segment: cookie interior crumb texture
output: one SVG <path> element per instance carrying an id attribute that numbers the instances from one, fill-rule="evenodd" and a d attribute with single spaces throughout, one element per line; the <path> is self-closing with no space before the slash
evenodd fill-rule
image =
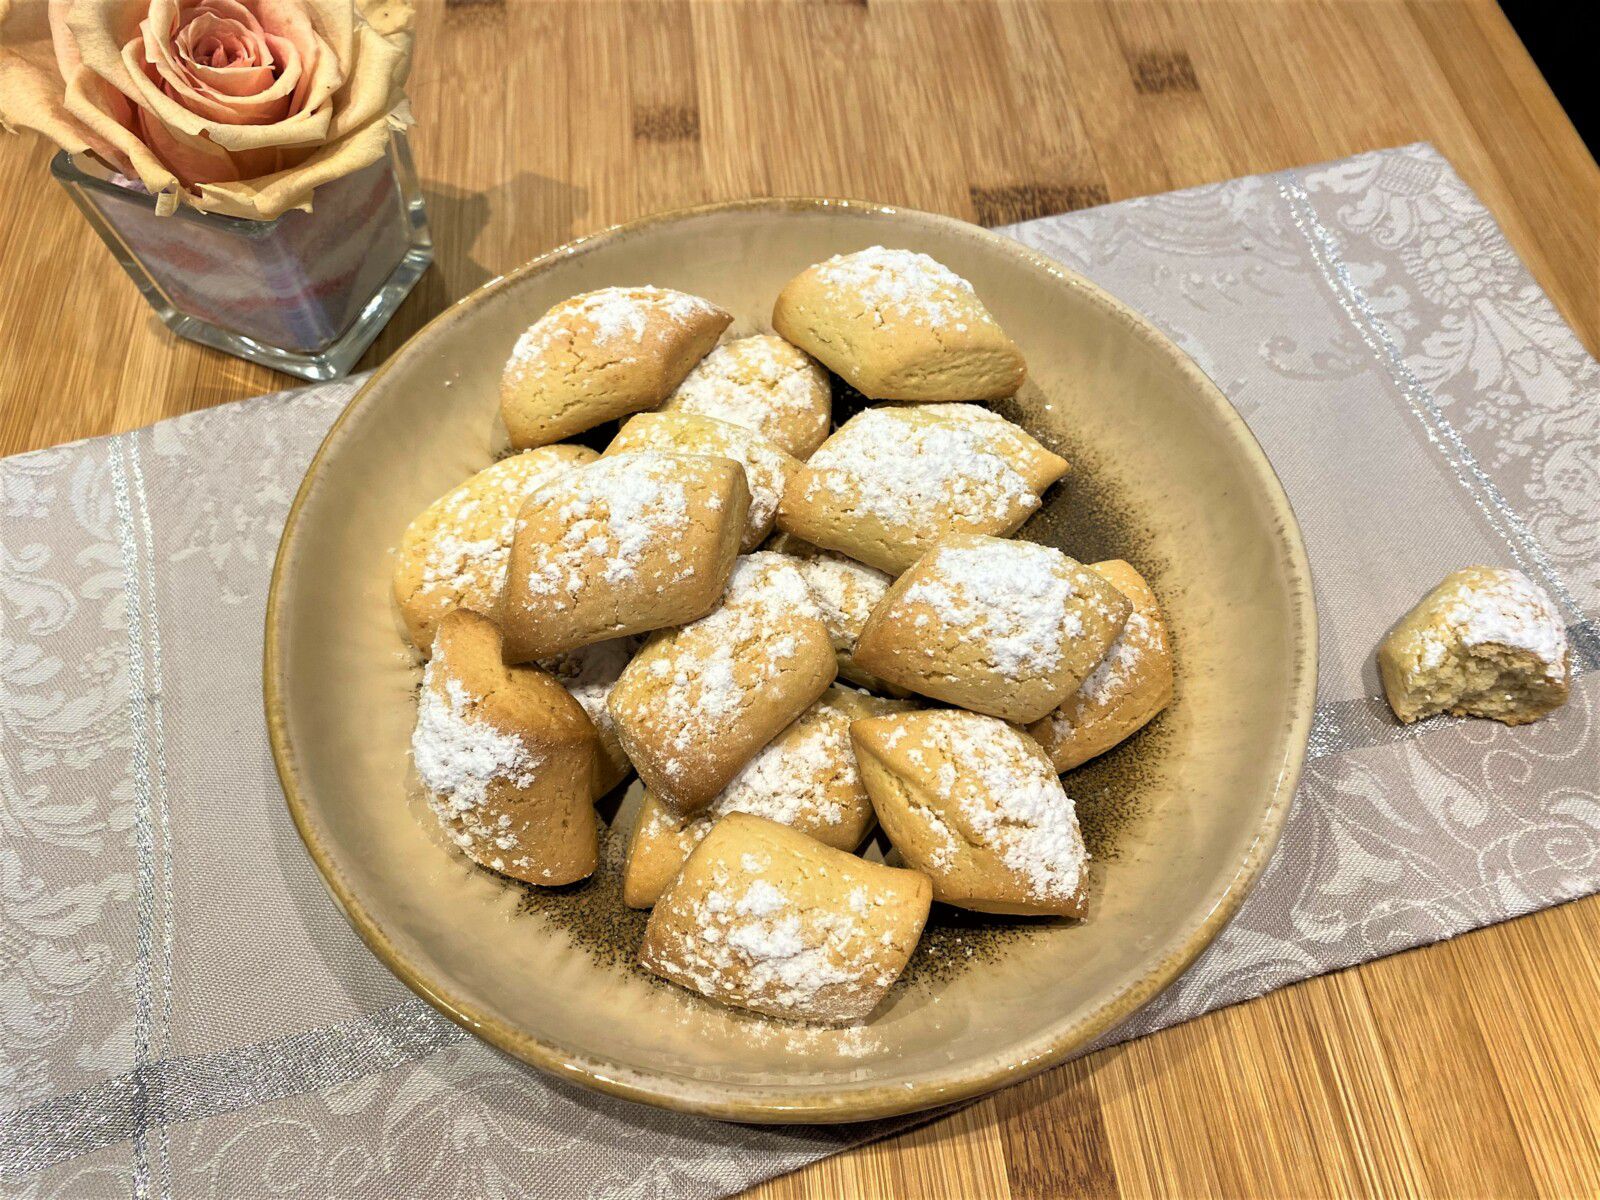
<path id="1" fill-rule="evenodd" d="M 1569 691 L 1570 651 L 1564 622 L 1547 593 L 1520 571 L 1475 565 L 1449 575 L 1395 626 L 1379 648 L 1378 665 L 1386 695 L 1396 716 L 1406 724 L 1441 713 L 1492 718 L 1513 725 L 1534 721 L 1564 704 Z"/>

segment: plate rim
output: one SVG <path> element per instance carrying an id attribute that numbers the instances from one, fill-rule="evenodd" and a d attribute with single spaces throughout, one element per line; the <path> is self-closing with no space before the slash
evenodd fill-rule
<path id="1" fill-rule="evenodd" d="M 1318 623 L 1309 564 L 1299 524 L 1281 481 L 1247 423 L 1207 374 L 1147 318 L 1083 276 L 1011 238 L 958 218 L 900 205 L 834 197 L 786 196 L 737 199 L 664 210 L 572 238 L 461 296 L 412 334 L 363 384 L 326 432 L 297 489 L 274 558 L 266 607 L 262 665 L 264 711 L 274 765 L 295 828 L 335 904 L 380 962 L 418 996 L 467 1031 L 534 1067 L 591 1090 L 684 1113 L 755 1124 L 839 1123 L 896 1116 L 983 1096 L 1060 1064 L 1101 1033 L 1127 1019 L 1175 981 L 1226 927 L 1263 872 L 1281 835 L 1305 761 L 1314 710 L 1318 662 Z M 1213 907 L 1184 935 L 1181 946 L 1112 993 L 1076 1023 L 1037 1039 L 1020 1061 L 955 1065 L 921 1084 L 844 1084 L 831 1093 L 805 1092 L 783 1084 L 740 1084 L 737 1099 L 715 1082 L 675 1078 L 564 1049 L 499 1019 L 477 1012 L 412 966 L 356 896 L 318 836 L 303 795 L 284 702 L 281 634 L 287 562 L 293 557 L 301 515 L 331 448 L 356 411 L 372 401 L 377 386 L 401 359 L 488 296 L 551 268 L 583 250 L 655 226 L 721 213 L 749 211 L 808 212 L 839 210 L 928 221 L 977 238 L 1076 289 L 1130 327 L 1194 383 L 1266 484 L 1266 500 L 1278 519 L 1273 530 L 1289 585 L 1292 624 L 1298 632 L 1289 708 L 1283 723 L 1284 755 L 1254 836 Z"/>

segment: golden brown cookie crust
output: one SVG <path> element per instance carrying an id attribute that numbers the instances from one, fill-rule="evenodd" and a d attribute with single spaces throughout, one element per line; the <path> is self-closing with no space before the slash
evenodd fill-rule
<path id="1" fill-rule="evenodd" d="M 409 525 L 397 550 L 393 589 L 410 641 L 426 656 L 438 621 L 453 608 L 463 607 L 486 614 L 495 612 L 502 591 L 517 514 L 526 498 L 554 476 L 596 460 L 597 452 L 582 446 L 551 445 L 516 454 L 485 468 L 434 502 Z"/>
<path id="2" fill-rule="evenodd" d="M 1082 916 L 1086 905 L 1087 857 L 1073 804 L 1040 746 L 1023 732 L 998 719 L 953 709 L 937 709 L 856 721 L 851 727 L 858 765 L 882 828 L 907 865 L 930 876 L 936 899 L 960 907 L 999 914 Z"/>
<path id="3" fill-rule="evenodd" d="M 694 368 L 662 406 L 661 411 L 695 413 L 755 430 L 791 456 L 804 460 L 827 438 L 831 424 L 831 386 L 826 370 L 803 351 L 775 335 L 762 334 L 731 340 L 715 348 Z"/>
<path id="4" fill-rule="evenodd" d="M 1091 568 L 1128 597 L 1134 609 L 1110 649 L 1076 691 L 1049 715 L 1029 726 L 1029 731 L 1048 752 L 1057 771 L 1066 771 L 1118 745 L 1149 722 L 1171 702 L 1174 686 L 1174 669 L 1164 618 L 1155 594 L 1135 568 L 1120 559 L 1091 564 Z"/>
<path id="5" fill-rule="evenodd" d="M 1132 610 L 1129 600 L 1105 579 L 1054 548 L 1030 542 L 977 535 L 956 535 L 941 540 L 899 578 L 875 608 L 855 647 L 855 661 L 865 670 L 905 689 L 978 712 L 1016 722 L 1039 720 L 1072 694 L 1106 654 Z"/>
<path id="6" fill-rule="evenodd" d="M 1537 720 L 1567 702 L 1570 686 L 1570 648 L 1562 616 L 1546 592 L 1520 571 L 1475 565 L 1450 574 L 1395 626 L 1378 649 L 1378 666 L 1389 704 L 1401 722 L 1410 723 L 1440 713 L 1489 717 L 1513 726 Z"/>
<path id="7" fill-rule="evenodd" d="M 850 254 L 838 255 L 806 269 L 787 284 L 775 302 L 772 325 L 784 338 L 820 360 L 869 399 L 932 402 L 996 400 L 1014 394 L 1027 376 L 1022 354 L 983 305 L 968 282 L 926 254 L 877 246 Z"/>
<path id="8" fill-rule="evenodd" d="M 608 702 L 625 749 L 645 785 L 677 813 L 691 813 L 707 806 L 749 760 L 823 693 L 836 676 L 836 661 L 824 622 L 792 561 L 761 551 L 737 561 L 720 604 L 700 620 L 653 636 L 622 674 Z"/>
<path id="9" fill-rule="evenodd" d="M 729 314 L 703 298 L 656 287 L 605 288 L 568 299 L 553 307 L 521 336 L 506 364 L 501 380 L 501 413 L 513 448 L 522 449 L 560 441 L 606 421 L 658 406 L 709 351 L 732 320 Z"/>
<path id="10" fill-rule="evenodd" d="M 1039 507 L 1042 493 L 1066 473 L 1069 465 L 1016 425 L 981 407 L 965 404 L 887 406 L 868 409 L 851 418 L 791 476 L 779 508 L 776 526 L 785 532 L 897 576 L 940 539 L 959 532 L 1009 536 Z"/>
<path id="11" fill-rule="evenodd" d="M 713 1000 L 777 1017 L 822 1023 L 842 1023 L 863 1019 L 882 1002 L 915 948 L 928 914 L 932 892 L 927 879 L 918 873 L 869 862 L 762 818 L 736 813 L 718 820 L 652 911 L 638 959 L 644 968 Z"/>
<path id="12" fill-rule="evenodd" d="M 715 822 L 730 813 L 745 812 L 784 824 L 839 850 L 856 851 L 876 823 L 870 800 L 860 779 L 849 735 L 850 723 L 859 718 L 909 710 L 910 703 L 877 697 L 834 684 L 812 706 L 750 760 L 704 811 L 684 817 L 674 813 L 647 790 L 643 796 L 622 879 L 625 904 L 642 909 L 653 905 Z"/>
<path id="13" fill-rule="evenodd" d="M 535 667 L 504 665 L 498 629 L 488 617 L 459 608 L 440 621 L 424 678 L 412 748 L 413 761 L 432 808 L 455 843 L 473 860 L 500 873 L 545 887 L 570 883 L 590 875 L 597 863 L 598 821 L 592 806 L 594 760 L 600 749 L 595 728 L 576 700 L 551 675 Z"/>
<path id="14" fill-rule="evenodd" d="M 499 615 L 510 661 L 533 661 L 608 639 L 643 633 L 697 619 L 717 605 L 737 553 L 750 504 L 743 469 L 730 459 L 649 452 L 611 456 L 552 480 L 527 500 L 518 518 Z"/>
<path id="15" fill-rule="evenodd" d="M 738 462 L 744 469 L 751 499 L 741 544 L 742 553 L 756 550 L 772 531 L 776 510 L 789 477 L 800 465 L 799 461 L 759 434 L 747 428 L 705 416 L 680 412 L 641 413 L 627 420 L 605 451 L 606 455 L 651 450 L 675 453 L 719 456 Z"/>

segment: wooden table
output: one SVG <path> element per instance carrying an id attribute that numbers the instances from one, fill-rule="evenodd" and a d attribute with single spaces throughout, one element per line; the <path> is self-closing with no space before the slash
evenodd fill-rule
<path id="1" fill-rule="evenodd" d="M 879 199 L 995 224 L 1428 138 L 1455 163 L 1591 352 L 1600 344 L 1600 172 L 1496 6 L 1467 0 L 1190 0 L 1186 3 L 963 3 L 803 0 L 767 5 L 438 0 L 422 4 L 412 95 L 419 122 L 413 137 L 441 258 L 368 357 L 377 363 L 449 300 L 568 237 L 654 210 L 747 194 L 827 194 Z M 1600 900 L 1595 898 L 1299 985 L 1071 1065 L 912 1133 L 820 1164 L 756 1191 L 763 1199 L 861 1196 L 923 1200 L 1094 1195 L 1600 1194 Z M 46 174 L 49 150 L 27 138 L 0 140 L 0 454 L 113 431 L 291 384 L 292 380 L 174 339 L 156 321 Z"/>

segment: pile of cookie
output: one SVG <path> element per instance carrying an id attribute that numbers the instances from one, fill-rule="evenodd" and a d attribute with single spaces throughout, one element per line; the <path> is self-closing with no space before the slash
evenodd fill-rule
<path id="1" fill-rule="evenodd" d="M 501 413 L 514 452 L 452 490 L 411 523 L 399 548 L 394 591 L 410 640 L 427 660 L 412 748 L 416 772 L 443 826 L 472 861 L 535 886 L 571 885 L 597 869 L 601 829 L 594 802 L 636 773 L 644 788 L 624 866 L 624 902 L 652 910 L 639 959 L 645 968 L 713 999 L 779 1017 L 832 1023 L 861 1019 L 879 1004 L 914 952 L 933 901 L 991 913 L 1082 917 L 1089 859 L 1061 773 L 1116 745 L 1169 703 L 1174 676 L 1160 609 L 1146 582 L 1124 561 L 1081 564 L 1056 549 L 1012 537 L 1069 465 L 1020 427 L 980 404 L 1013 395 L 1026 378 L 1023 357 L 963 278 L 923 253 L 874 246 L 808 267 L 777 296 L 770 332 L 721 341 L 732 318 L 708 300 L 658 287 L 605 288 L 558 303 L 520 337 L 502 375 Z M 831 371 L 872 403 L 834 428 Z M 621 420 L 603 452 L 564 441 Z M 882 863 L 857 854 L 876 825 L 891 849 Z"/>

